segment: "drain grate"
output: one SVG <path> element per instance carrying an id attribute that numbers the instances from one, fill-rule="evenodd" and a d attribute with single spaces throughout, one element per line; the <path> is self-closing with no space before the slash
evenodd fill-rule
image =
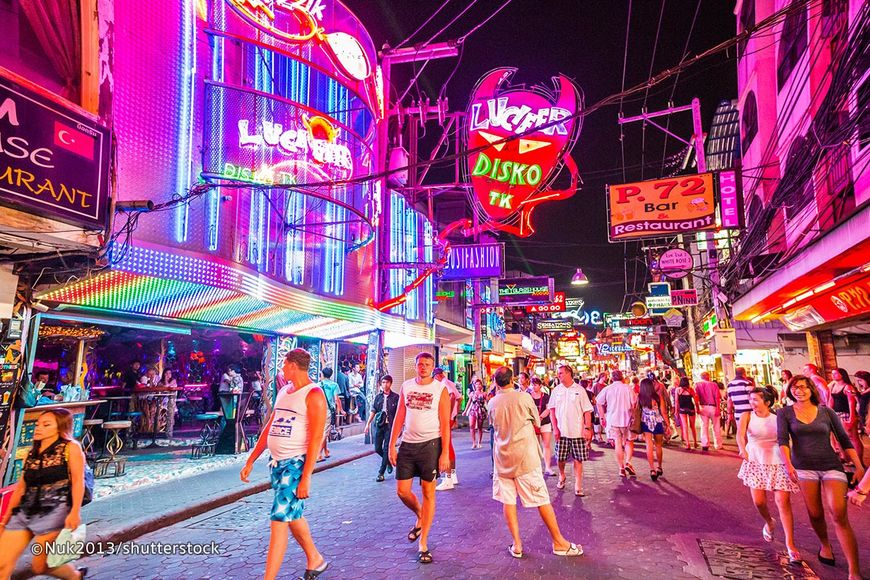
<path id="1" fill-rule="evenodd" d="M 699 546 L 711 574 L 718 577 L 734 579 L 782 578 L 787 579 L 818 579 L 818 577 L 805 562 L 800 565 L 794 565 L 790 564 L 786 553 L 768 550 L 727 542 L 704 539 L 698 539 Z"/>

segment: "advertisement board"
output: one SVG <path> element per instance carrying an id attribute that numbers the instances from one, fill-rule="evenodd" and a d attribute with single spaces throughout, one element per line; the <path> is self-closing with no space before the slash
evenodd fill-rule
<path id="1" fill-rule="evenodd" d="M 712 172 L 698 175 L 684 176 L 610 186 L 608 190 L 608 216 L 609 224 L 608 235 L 611 242 L 632 239 L 665 237 L 679 234 L 716 229 L 716 206 Z"/>
<path id="2" fill-rule="evenodd" d="M 539 320 L 536 324 L 536 332 L 564 332 L 573 330 L 573 323 L 569 320 Z"/>
<path id="3" fill-rule="evenodd" d="M 718 172 L 717 177 L 719 200 L 720 223 L 723 229 L 741 229 L 744 225 L 744 214 L 742 184 L 742 180 L 740 174 L 737 170 L 728 170 Z"/>
<path id="4" fill-rule="evenodd" d="M 110 191 L 110 132 L 86 116 L 72 111 L 8 79 L 0 78 L 0 203 L 41 216 L 54 219 L 87 229 L 100 230 L 106 228 Z"/>
<path id="5" fill-rule="evenodd" d="M 667 277 L 673 279 L 680 279 L 686 276 L 691 271 L 694 266 L 694 260 L 691 253 L 681 248 L 670 248 L 661 254 L 658 259 L 658 269 Z"/>
<path id="6" fill-rule="evenodd" d="M 676 307 L 693 306 L 698 304 L 697 289 L 687 289 L 685 290 L 671 290 L 671 300 L 672 306 Z"/>
<path id="7" fill-rule="evenodd" d="M 478 83 L 472 94 L 466 116 L 467 174 L 478 205 L 490 220 L 482 227 L 504 231 L 523 237 L 535 233 L 530 220 L 533 209 L 540 203 L 569 198 L 576 192 L 578 180 L 577 168 L 569 153 L 577 138 L 581 125 L 575 113 L 583 106 L 580 92 L 570 79 L 562 75 L 554 78 L 554 90 L 542 86 L 510 85 L 509 81 L 518 69 L 505 67 L 488 72 Z M 567 189 L 557 191 L 548 189 L 564 167 L 570 170 L 571 184 Z"/>
<path id="8" fill-rule="evenodd" d="M 459 245 L 451 245 L 446 264 L 441 273 L 441 280 L 461 280 L 481 278 L 501 277 L 504 273 L 504 243 L 483 243 L 481 244 Z"/>
<path id="9" fill-rule="evenodd" d="M 498 282 L 498 304 L 547 304 L 553 302 L 554 297 L 553 286 L 553 279 L 548 277 L 530 277 L 526 278 L 501 279 Z"/>
<path id="10" fill-rule="evenodd" d="M 564 312 L 566 309 L 566 301 L 564 292 L 555 292 L 553 302 L 549 304 L 526 306 L 525 308 L 527 313 L 551 313 Z"/>

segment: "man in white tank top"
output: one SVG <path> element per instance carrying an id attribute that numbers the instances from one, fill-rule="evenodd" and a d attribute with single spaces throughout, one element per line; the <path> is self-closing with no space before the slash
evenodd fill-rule
<path id="1" fill-rule="evenodd" d="M 435 482 L 439 472 L 449 472 L 450 422 L 451 401 L 446 387 L 432 376 L 435 364 L 434 358 L 430 353 L 420 352 L 415 359 L 417 377 L 404 382 L 401 388 L 399 405 L 394 422 L 389 447 L 389 460 L 396 468 L 397 493 L 401 500 L 416 516 L 415 524 L 406 536 L 411 543 L 419 538 L 418 562 L 427 564 L 432 562 L 432 556 L 428 548 L 428 538 L 435 512 Z M 414 477 L 420 477 L 423 498 L 422 505 L 411 489 Z M 403 442 L 397 453 L 396 442 L 404 426 Z"/>
<path id="2" fill-rule="evenodd" d="M 307 521 L 303 516 L 304 501 L 310 494 L 311 478 L 320 449 L 327 416 L 327 401 L 318 384 L 312 382 L 308 374 L 311 358 L 307 351 L 297 348 L 287 353 L 282 372 L 288 384 L 278 392 L 272 414 L 264 426 L 257 442 L 241 472 L 242 481 L 247 482 L 255 461 L 268 446 L 271 457 L 271 483 L 275 496 L 271 512 L 271 536 L 264 575 L 265 580 L 276 579 L 285 555 L 290 532 L 306 554 L 307 564 L 303 577 L 307 580 L 315 578 L 327 569 L 328 563 L 315 546 Z"/>

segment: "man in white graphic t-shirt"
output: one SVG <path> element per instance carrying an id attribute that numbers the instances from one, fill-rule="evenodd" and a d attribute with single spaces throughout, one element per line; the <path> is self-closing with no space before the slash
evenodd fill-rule
<path id="1" fill-rule="evenodd" d="M 435 481 L 439 472 L 447 472 L 450 468 L 449 452 L 450 438 L 450 398 L 446 387 L 432 377 L 435 364 L 434 358 L 430 353 L 422 352 L 415 357 L 416 378 L 404 382 L 401 388 L 399 405 L 394 422 L 389 447 L 389 460 L 396 468 L 397 493 L 401 500 L 416 516 L 415 524 L 407 535 L 409 541 L 419 540 L 418 562 L 427 564 L 433 561 L 428 545 L 428 538 L 435 512 Z M 411 489 L 414 477 L 420 477 L 422 492 L 422 505 Z M 404 427 L 403 442 L 397 453 L 396 442 Z"/>

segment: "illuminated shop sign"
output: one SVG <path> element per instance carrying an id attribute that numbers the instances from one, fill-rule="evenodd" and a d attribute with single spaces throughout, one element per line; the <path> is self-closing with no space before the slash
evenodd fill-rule
<path id="1" fill-rule="evenodd" d="M 635 350 L 632 346 L 622 343 L 595 343 L 596 353 L 600 356 L 610 356 L 619 353 L 624 353 L 631 352 Z"/>
<path id="2" fill-rule="evenodd" d="M 538 320 L 535 325 L 537 332 L 558 332 L 571 331 L 573 328 L 573 323 L 569 320 Z"/>
<path id="3" fill-rule="evenodd" d="M 554 78 L 556 88 L 554 92 L 542 86 L 512 87 L 506 83 L 516 72 L 516 68 L 500 68 L 489 73 L 477 83 L 468 109 L 467 136 L 468 148 L 475 152 L 468 156 L 467 167 L 469 178 L 479 204 L 490 219 L 485 228 L 502 230 L 521 236 L 528 236 L 534 232 L 529 219 L 533 210 L 541 202 L 565 199 L 574 194 L 577 186 L 577 170 L 569 152 L 579 134 L 580 124 L 574 115 L 583 104 L 579 92 L 570 79 L 561 75 Z M 563 191 L 547 190 L 562 168 L 566 164 L 571 174 L 571 186 Z"/>
<path id="4" fill-rule="evenodd" d="M 608 190 L 609 241 L 630 239 L 664 237 L 676 234 L 717 229 L 715 198 L 712 172 L 698 175 L 685 176 L 610 186 Z"/>
<path id="5" fill-rule="evenodd" d="M 245 21 L 262 32 L 279 40 L 292 44 L 314 41 L 318 43 L 340 70 L 352 78 L 361 81 L 367 79 L 372 73 L 372 66 L 364 48 L 357 38 L 345 31 L 328 31 L 323 27 L 327 19 L 325 13 L 334 3 L 321 0 L 277 0 L 271 3 L 264 0 L 226 0 L 230 7 Z"/>
<path id="6" fill-rule="evenodd" d="M 847 279 L 837 283 L 828 291 L 814 296 L 798 308 L 787 312 L 782 318 L 791 329 L 801 330 L 822 324 L 865 315 L 870 312 L 870 274 L 862 277 Z"/>
<path id="7" fill-rule="evenodd" d="M 441 278 L 445 280 L 461 280 L 477 278 L 489 278 L 502 276 L 504 268 L 504 243 L 484 243 L 482 244 L 460 245 L 451 245 L 446 264 L 441 272 Z"/>
<path id="8" fill-rule="evenodd" d="M 89 229 L 101 229 L 105 228 L 109 201 L 109 131 L 83 115 L 72 112 L 10 80 L 0 78 L 0 193 L 0 203 L 23 209 L 30 213 L 56 219 Z"/>
<path id="9" fill-rule="evenodd" d="M 553 313 L 564 312 L 566 308 L 565 303 L 565 292 L 555 292 L 553 302 L 549 304 L 526 306 L 525 308 L 527 313 Z"/>
<path id="10" fill-rule="evenodd" d="M 697 289 L 687 289 L 685 290 L 671 290 L 671 298 L 672 306 L 678 307 L 689 306 L 693 306 L 698 304 Z"/>
<path id="11" fill-rule="evenodd" d="M 548 277 L 530 277 L 526 278 L 503 279 L 498 281 L 498 303 L 503 304 L 545 304 L 553 301 L 553 279 Z"/>
<path id="12" fill-rule="evenodd" d="M 743 227 L 743 219 L 744 215 L 743 202 L 742 181 L 738 170 L 727 170 L 718 173 L 718 179 L 720 218 L 722 229 L 739 229 Z"/>

